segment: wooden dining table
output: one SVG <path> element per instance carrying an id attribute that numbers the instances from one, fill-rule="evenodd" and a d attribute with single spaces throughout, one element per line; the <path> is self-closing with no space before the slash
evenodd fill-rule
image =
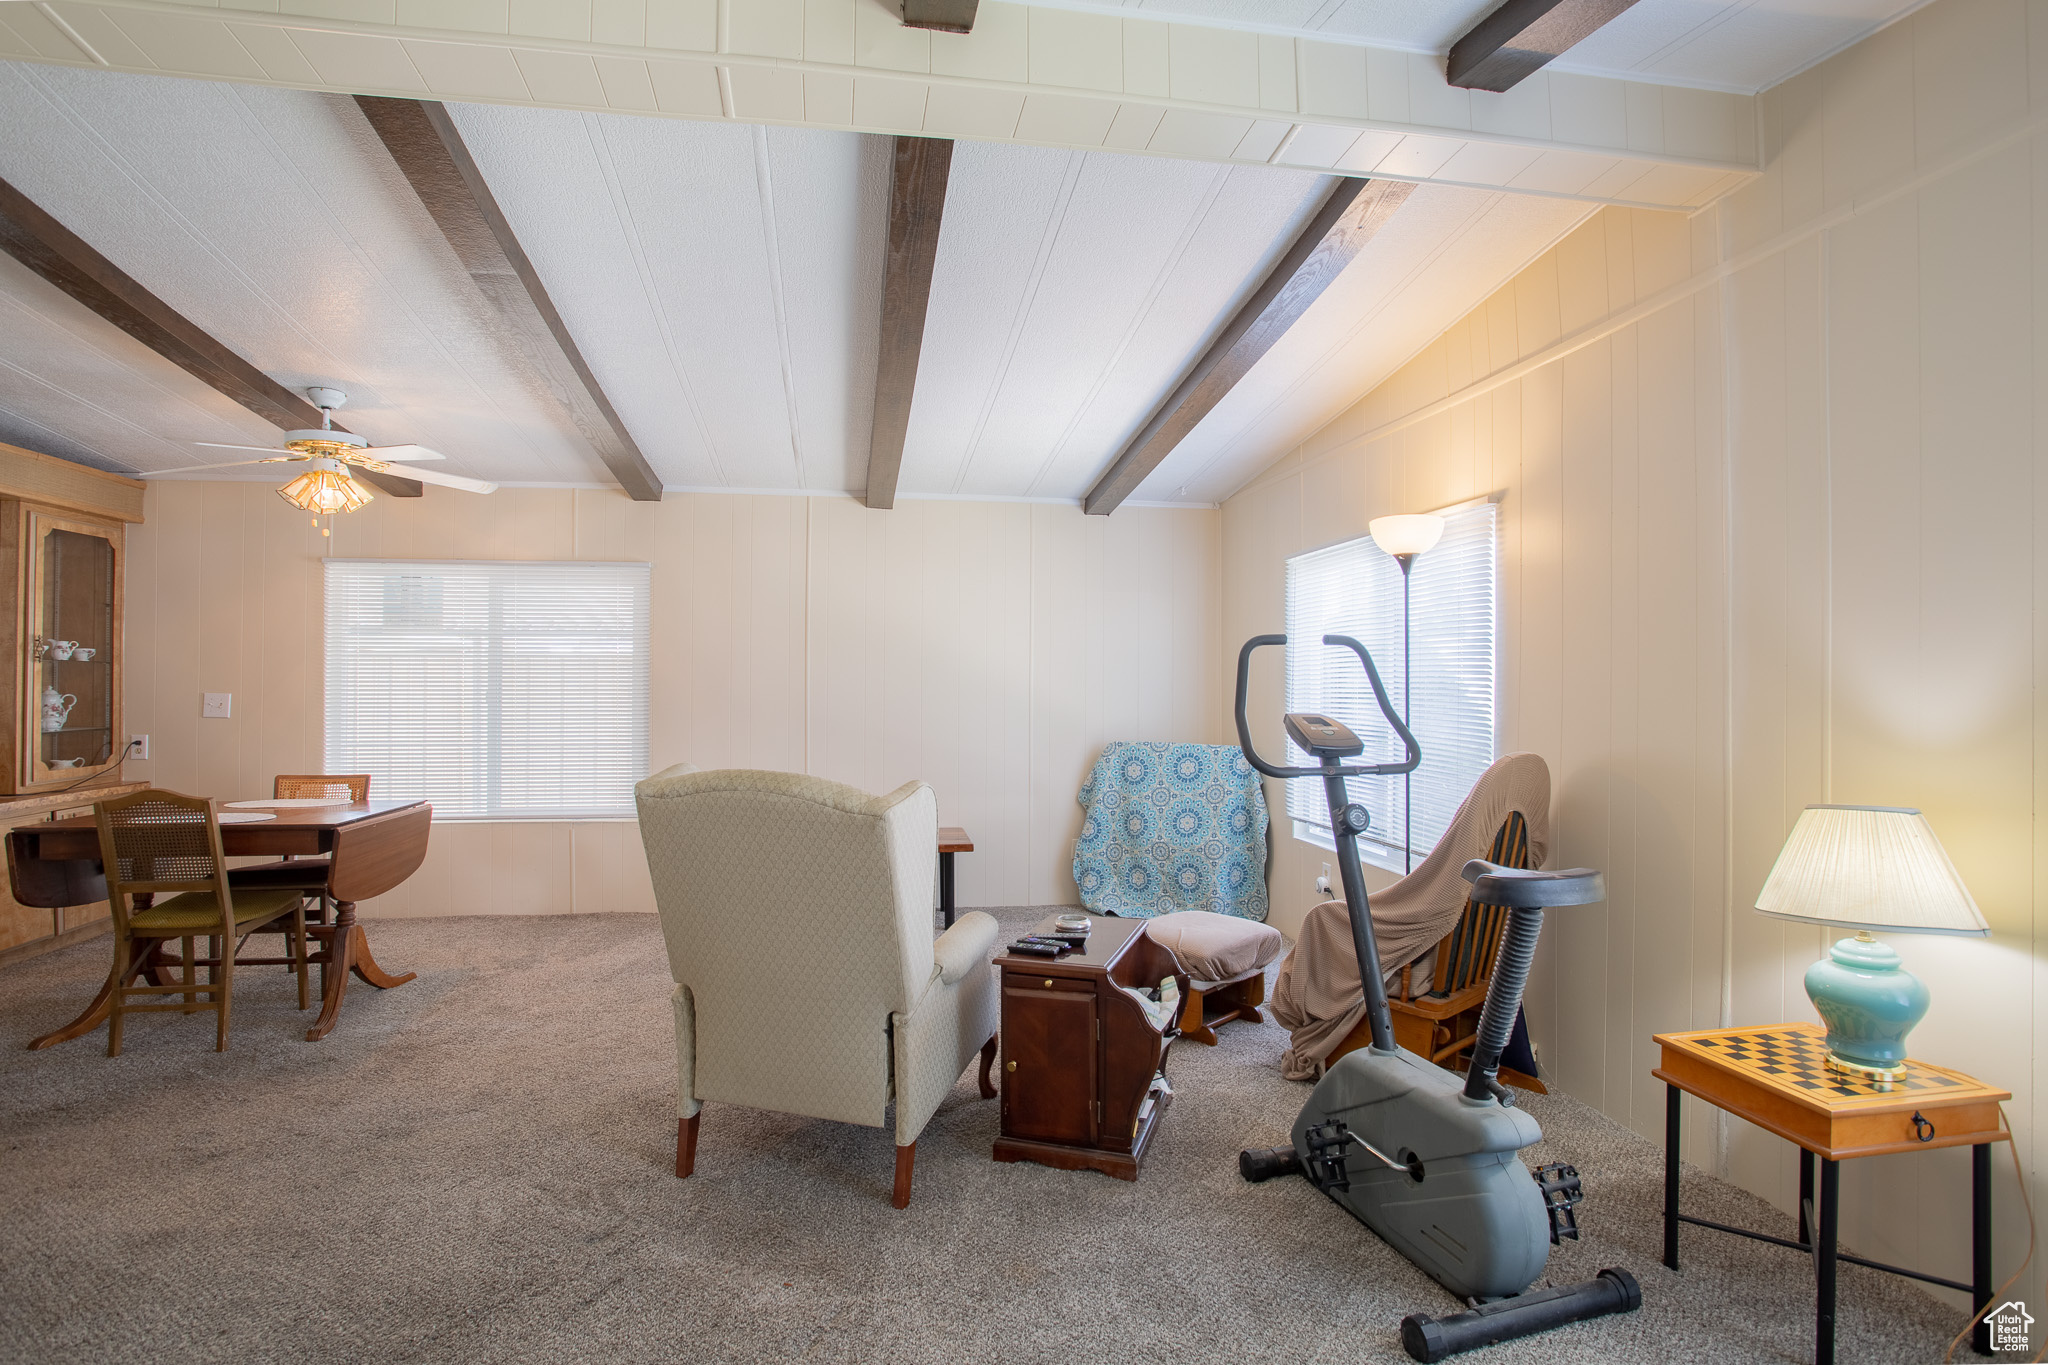
<path id="1" fill-rule="evenodd" d="M 391 974 L 377 964 L 356 913 L 357 903 L 396 888 L 420 866 L 426 853 L 432 808 L 425 800 L 370 800 L 313 807 L 278 808 L 261 812 L 275 818 L 219 825 L 223 852 L 227 857 L 327 857 L 326 895 L 335 905 L 334 921 L 308 924 L 308 936 L 326 944 L 310 961 L 321 965 L 321 1013 L 305 1037 L 316 1042 L 334 1028 L 351 974 L 382 991 L 413 981 L 416 973 Z M 82 904 L 106 897 L 96 822 L 90 815 L 20 826 L 7 833 L 7 862 L 16 899 L 25 905 Z M 86 1010 L 67 1025 L 30 1041 L 32 1051 L 90 1033 L 107 1019 L 115 982 L 109 978 Z M 156 941 L 137 970 L 157 984 L 167 984 L 176 961 L 164 954 L 165 941 Z"/>

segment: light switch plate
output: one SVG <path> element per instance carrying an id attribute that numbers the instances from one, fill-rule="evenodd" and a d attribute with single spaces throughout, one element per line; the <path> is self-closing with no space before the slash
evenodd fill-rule
<path id="1" fill-rule="evenodd" d="M 203 698 L 203 718 L 231 718 L 232 694 L 226 693 L 204 693 Z"/>

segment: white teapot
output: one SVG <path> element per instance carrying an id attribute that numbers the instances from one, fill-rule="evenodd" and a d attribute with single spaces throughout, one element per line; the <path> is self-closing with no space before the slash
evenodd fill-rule
<path id="1" fill-rule="evenodd" d="M 45 733 L 54 733 L 63 729 L 71 709 L 75 706 L 77 700 L 74 694 L 59 694 L 53 686 L 46 686 L 41 697 L 41 730 Z"/>

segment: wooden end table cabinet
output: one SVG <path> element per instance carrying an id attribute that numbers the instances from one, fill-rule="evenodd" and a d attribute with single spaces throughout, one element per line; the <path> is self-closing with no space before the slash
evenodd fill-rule
<path id="1" fill-rule="evenodd" d="M 1190 982 L 1169 953 L 1144 934 L 1144 921 L 1097 917 L 1086 948 L 1055 960 L 1003 953 L 994 960 L 1001 981 L 1001 1134 L 992 1151 L 995 1161 L 1029 1161 L 1068 1170 L 1087 1169 L 1134 1181 L 1172 1094 L 1159 1085 L 1176 1028 L 1155 1026 L 1138 1003 L 1117 987 L 1155 987 L 1166 975 L 1176 977 L 1185 998 Z M 1050 918 L 1032 932 L 1050 933 Z"/>
<path id="2" fill-rule="evenodd" d="M 1836 1262 L 1844 1261 L 1962 1291 L 1977 1310 L 1988 1307 L 1993 1293 L 1990 1144 L 2009 1139 L 2001 1124 L 2000 1104 L 2011 1095 L 1959 1072 L 1908 1059 L 1906 1079 L 1885 1090 L 1860 1079 L 1832 1076 L 1816 1066 L 1825 1053 L 1825 1030 L 1808 1022 L 1653 1035 L 1662 1057 L 1653 1075 L 1667 1084 L 1663 1262 L 1678 1271 L 1678 1232 L 1681 1222 L 1783 1246 L 1812 1256 L 1816 1282 L 1815 1365 L 1835 1362 Z M 1859 1157 L 1963 1145 L 1972 1147 L 1972 1275 L 1969 1284 L 1838 1252 L 1839 1162 Z M 1681 1097 L 1685 1092 L 1791 1141 L 1800 1148 L 1800 1204 L 1797 1242 L 1680 1213 Z M 1978 1323 L 1974 1344 L 1981 1354 L 1989 1354 L 1989 1324 Z M 1821 1168 L 1816 1192 L 1815 1159 Z"/>

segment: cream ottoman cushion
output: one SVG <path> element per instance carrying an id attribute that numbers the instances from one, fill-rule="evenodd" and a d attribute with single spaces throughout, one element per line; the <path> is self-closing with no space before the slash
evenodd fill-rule
<path id="1" fill-rule="evenodd" d="M 1264 967 L 1278 957 L 1286 943 L 1281 933 L 1269 925 L 1209 911 L 1181 911 L 1152 918 L 1146 922 L 1146 934 L 1173 954 L 1181 968 L 1189 974 L 1198 989 Z"/>

